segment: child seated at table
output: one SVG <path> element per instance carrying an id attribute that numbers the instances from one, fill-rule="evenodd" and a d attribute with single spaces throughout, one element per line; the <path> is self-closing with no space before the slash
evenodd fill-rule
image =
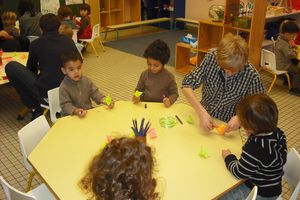
<path id="1" fill-rule="evenodd" d="M 297 47 L 295 46 L 294 41 L 299 31 L 299 28 L 295 21 L 286 20 L 284 21 L 283 21 L 280 27 L 280 34 L 275 44 L 275 47 L 274 52 L 276 56 L 276 66 L 277 70 L 287 70 L 291 76 L 292 81 L 291 82 L 292 87 L 290 91 L 291 94 L 298 96 L 300 96 L 300 66 L 297 59 L 298 53 L 299 51 Z"/>
<path id="2" fill-rule="evenodd" d="M 150 102 L 163 102 L 165 107 L 169 107 L 177 100 L 178 96 L 178 90 L 177 85 L 175 81 L 174 75 L 167 70 L 164 66 L 168 62 L 170 55 L 170 50 L 168 46 L 164 41 L 160 40 L 156 40 L 149 45 L 144 52 L 144 56 L 147 60 L 148 69 L 142 72 L 139 79 L 138 83 L 135 89 L 137 91 L 143 92 L 142 96 L 133 96 L 132 100 L 135 104 L 141 101 Z"/>
<path id="3" fill-rule="evenodd" d="M 78 35 L 78 39 L 90 39 L 92 36 L 92 31 L 90 19 L 89 15 L 90 15 L 91 10 L 89 5 L 85 3 L 83 4 L 81 4 L 79 8 L 80 12 L 81 18 L 79 22 L 77 22 L 77 27 L 79 28 Z"/>
<path id="4" fill-rule="evenodd" d="M 95 101 L 98 104 L 106 104 L 110 109 L 114 107 L 114 102 L 112 101 L 108 106 L 105 102 L 105 97 L 92 82 L 88 77 L 82 75 L 82 59 L 78 52 L 72 52 L 62 55 L 62 61 L 63 65 L 61 69 L 65 76 L 59 87 L 59 98 L 60 104 L 62 111 L 62 116 L 69 115 L 76 115 L 80 117 L 84 117 L 87 113 L 87 110 L 92 108 L 92 104 L 91 99 Z"/>
<path id="5" fill-rule="evenodd" d="M 286 162 L 287 152 L 286 140 L 283 131 L 277 127 L 278 117 L 278 110 L 276 104 L 270 97 L 265 94 L 256 94 L 254 95 L 245 97 L 244 99 L 240 101 L 237 107 L 237 114 L 240 120 L 241 124 L 248 136 L 248 138 L 242 149 L 242 153 L 239 160 L 228 150 L 223 150 L 222 155 L 229 171 L 236 177 L 240 179 L 246 179 L 245 183 L 230 191 L 221 198 L 222 200 L 229 199 L 245 199 L 253 187 L 254 186 L 258 186 L 258 193 L 257 200 L 263 199 L 276 200 L 282 191 L 281 184 L 282 186 L 283 166 Z"/>
<path id="6" fill-rule="evenodd" d="M 92 199 L 101 200 L 109 200 L 113 199 L 122 200 L 154 200 L 159 199 L 158 193 L 155 192 L 156 182 L 155 178 L 153 178 L 154 164 L 154 160 L 151 148 L 144 143 L 134 138 L 117 138 L 108 143 L 101 153 L 94 158 L 89 168 L 86 176 L 81 181 L 81 188 L 87 192 L 92 192 Z"/>
<path id="7" fill-rule="evenodd" d="M 4 12 L 1 17 L 3 25 L 3 30 L 7 32 L 10 35 L 15 38 L 19 37 L 20 35 L 20 30 L 15 27 L 16 25 L 17 16 L 16 13 L 9 11 L 5 12 Z"/>
<path id="8" fill-rule="evenodd" d="M 65 25 L 71 28 L 71 29 L 75 29 L 76 27 L 76 25 L 75 20 L 71 19 L 73 18 L 73 13 L 71 8 L 65 5 L 62 5 L 58 10 L 58 16 L 60 20 L 62 25 Z"/>

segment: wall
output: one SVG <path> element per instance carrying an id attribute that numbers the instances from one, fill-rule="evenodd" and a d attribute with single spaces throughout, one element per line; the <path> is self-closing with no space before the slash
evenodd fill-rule
<path id="1" fill-rule="evenodd" d="M 185 15 L 186 18 L 191 19 L 197 20 L 201 19 L 205 19 L 209 18 L 208 15 L 208 11 L 210 6 L 215 4 L 218 5 L 225 5 L 225 0 L 186 0 Z"/>

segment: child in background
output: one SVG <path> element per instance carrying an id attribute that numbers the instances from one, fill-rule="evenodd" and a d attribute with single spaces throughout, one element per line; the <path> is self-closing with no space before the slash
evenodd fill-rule
<path id="1" fill-rule="evenodd" d="M 156 40 L 147 47 L 144 53 L 144 56 L 147 60 L 148 69 L 144 71 L 141 75 L 135 90 L 137 90 L 144 93 L 139 97 L 133 96 L 133 102 L 137 103 L 141 101 L 150 102 L 163 102 L 165 107 L 169 107 L 177 100 L 178 96 L 178 90 L 177 85 L 175 81 L 174 75 L 169 72 L 164 66 L 168 61 L 170 56 L 170 50 L 167 44 L 161 40 Z"/>
<path id="2" fill-rule="evenodd" d="M 16 13 L 9 11 L 5 12 L 4 12 L 1 17 L 3 25 L 3 28 L 7 33 L 15 38 L 19 37 L 20 35 L 20 30 L 15 27 L 16 25 L 17 16 Z"/>
<path id="3" fill-rule="evenodd" d="M 72 53 L 67 53 L 62 56 L 62 61 L 63 65 L 61 69 L 65 76 L 63 80 L 60 85 L 59 91 L 59 95 L 60 105 L 62 109 L 62 115 L 76 115 L 82 118 L 87 114 L 87 110 L 92 108 L 92 104 L 91 99 L 92 99 L 98 104 L 107 104 L 103 101 L 105 100 L 105 96 L 99 92 L 98 88 L 92 83 L 90 79 L 82 75 L 82 59 L 78 52 L 70 52 Z M 111 109 L 115 106 L 113 101 L 111 104 L 107 106 Z"/>
<path id="4" fill-rule="evenodd" d="M 222 155 L 229 171 L 236 177 L 240 179 L 247 179 L 244 184 L 241 185 L 224 195 L 221 199 L 245 199 L 255 184 L 258 188 L 258 193 L 257 200 L 263 199 L 276 200 L 282 191 L 281 187 L 282 185 L 283 167 L 286 162 L 287 152 L 286 140 L 283 131 L 277 127 L 278 117 L 278 110 L 276 104 L 270 97 L 265 94 L 256 94 L 254 95 L 245 97 L 244 99 L 240 101 L 237 107 L 237 114 L 240 120 L 242 126 L 245 130 L 248 136 L 246 143 L 244 144 L 242 153 L 239 160 L 228 150 L 223 150 Z"/>
<path id="5" fill-rule="evenodd" d="M 120 200 L 154 200 L 159 199 L 158 195 L 155 191 L 156 181 L 153 177 L 154 163 L 153 155 L 150 147 L 134 138 L 117 138 L 108 143 L 101 153 L 94 158 L 89 168 L 86 176 L 81 181 L 81 186 L 84 191 L 92 192 L 92 199 L 101 200 L 113 200 L 111 199 Z"/>
<path id="6" fill-rule="evenodd" d="M 74 20 L 72 19 L 73 15 L 72 9 L 69 7 L 65 5 L 62 5 L 58 10 L 58 16 L 61 21 L 61 24 L 64 25 L 65 25 L 71 28 L 71 29 L 75 29 L 76 28 L 76 24 Z"/>
<path id="7" fill-rule="evenodd" d="M 81 17 L 80 23 L 79 21 L 78 24 L 77 23 L 79 29 L 78 34 L 78 39 L 90 39 L 92 36 L 92 30 L 90 22 L 90 16 L 89 18 L 90 12 L 90 6 L 88 4 L 84 3 L 85 4 L 81 4 L 79 8 Z"/>
<path id="8" fill-rule="evenodd" d="M 298 96 L 300 96 L 300 65 L 293 62 L 293 60 L 297 59 L 298 54 L 298 50 L 293 44 L 298 32 L 299 32 L 299 29 L 297 25 L 294 21 L 284 20 L 286 21 L 283 21 L 280 27 L 280 34 L 276 42 L 274 52 L 276 56 L 276 66 L 277 70 L 287 70 L 291 76 L 292 82 L 292 87 L 290 91 L 291 94 Z"/>

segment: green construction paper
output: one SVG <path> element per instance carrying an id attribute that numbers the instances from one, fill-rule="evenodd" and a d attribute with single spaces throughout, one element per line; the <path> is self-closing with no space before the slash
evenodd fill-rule
<path id="1" fill-rule="evenodd" d="M 108 95 L 107 95 L 104 100 L 105 103 L 109 106 L 112 102 L 112 100 L 110 96 Z"/>
<path id="2" fill-rule="evenodd" d="M 166 117 L 163 117 L 159 119 L 160 126 L 164 128 L 170 128 L 174 127 L 177 123 L 177 121 L 174 117 L 170 116 Z"/>
<path id="3" fill-rule="evenodd" d="M 143 93 L 143 92 L 136 90 L 134 94 L 135 97 L 140 97 Z"/>
<path id="4" fill-rule="evenodd" d="M 194 120 L 191 115 L 189 115 L 187 120 L 185 121 L 188 123 L 192 125 L 196 124 L 195 123 Z"/>
<path id="5" fill-rule="evenodd" d="M 198 154 L 201 158 L 207 159 L 209 156 L 206 150 L 205 150 L 201 145 L 200 150 Z"/>

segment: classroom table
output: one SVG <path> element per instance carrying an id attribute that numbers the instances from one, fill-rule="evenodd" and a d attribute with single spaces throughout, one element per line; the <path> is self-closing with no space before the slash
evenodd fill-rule
<path id="1" fill-rule="evenodd" d="M 241 182 L 232 176 L 226 168 L 221 155 L 221 149 L 230 149 L 235 155 L 240 155 L 242 146 L 242 141 L 239 132 L 234 132 L 225 136 L 221 135 L 214 131 L 210 133 L 205 133 L 199 129 L 198 119 L 194 110 L 189 106 L 185 104 L 174 104 L 169 108 L 165 108 L 162 103 L 145 103 L 133 104 L 132 102 L 118 101 L 115 105 L 114 109 L 110 110 L 106 106 L 102 106 L 89 110 L 86 117 L 82 119 L 76 116 L 69 116 L 61 118 L 54 124 L 46 135 L 28 157 L 30 163 L 57 197 L 62 200 L 85 200 L 88 196 L 81 191 L 78 184 L 80 180 L 84 175 L 91 160 L 101 149 L 107 140 L 107 136 L 117 137 L 122 136 L 132 136 L 131 125 L 132 127 L 132 119 L 136 119 L 140 122 L 143 117 L 147 120 L 151 120 L 152 126 L 157 133 L 157 138 L 152 139 L 147 136 L 147 144 L 153 147 L 156 161 L 156 168 L 155 175 L 158 181 L 157 191 L 160 192 L 162 199 L 169 200 L 179 200 L 186 199 L 190 200 L 207 199 L 211 199 L 233 186 Z M 160 126 L 159 119 L 170 116 L 175 117 L 176 114 L 184 124 L 178 123 L 172 128 L 164 128 Z M 198 155 L 200 149 L 204 150 L 208 154 L 208 158 L 203 158 Z M 190 124 L 186 122 L 190 115 L 196 124 Z"/>
<path id="2" fill-rule="evenodd" d="M 16 61 L 20 63 L 25 66 L 26 66 L 27 61 L 28 57 L 28 52 L 4 52 L 2 55 L 2 65 L 0 65 L 0 85 L 4 84 L 9 82 L 6 76 L 5 69 L 6 64 L 10 62 L 11 61 Z"/>

